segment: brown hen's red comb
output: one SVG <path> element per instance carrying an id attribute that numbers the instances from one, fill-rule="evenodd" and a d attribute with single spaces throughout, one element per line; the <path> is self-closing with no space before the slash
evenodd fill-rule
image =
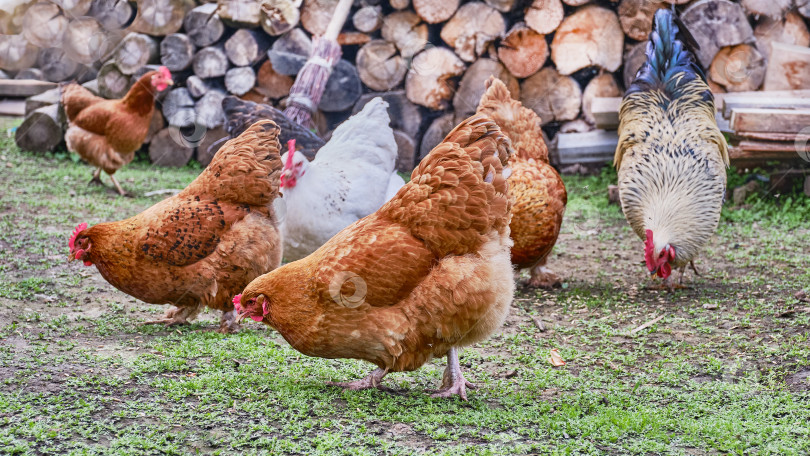
<path id="1" fill-rule="evenodd" d="M 74 248 L 74 244 L 75 240 L 79 233 L 80 233 L 86 229 L 88 225 L 87 223 L 80 223 L 74 230 L 69 240 L 69 247 L 71 250 Z"/>

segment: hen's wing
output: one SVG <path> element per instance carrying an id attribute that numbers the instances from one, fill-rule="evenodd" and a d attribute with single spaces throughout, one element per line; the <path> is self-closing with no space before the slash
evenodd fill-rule
<path id="1" fill-rule="evenodd" d="M 206 195 L 214 199 L 253 206 L 268 206 L 278 194 L 282 164 L 280 156 L 279 127 L 273 122 L 266 119 L 255 123 L 239 136 L 230 140 L 217 152 L 208 166 L 180 195 Z"/>
<path id="2" fill-rule="evenodd" d="M 325 143 L 321 138 L 311 131 L 288 119 L 283 112 L 271 106 L 243 100 L 233 96 L 226 96 L 222 102 L 223 110 L 226 117 L 225 129 L 229 136 L 233 138 L 239 135 L 254 123 L 260 120 L 273 120 L 280 129 L 279 141 L 285 145 L 290 139 L 296 139 L 296 149 L 304 154 L 310 160 L 314 159 L 315 154 Z"/>
<path id="3" fill-rule="evenodd" d="M 61 101 L 68 119 L 71 123 L 78 115 L 82 111 L 87 107 L 106 100 L 95 95 L 85 88 L 75 83 L 70 83 L 62 87 Z"/>

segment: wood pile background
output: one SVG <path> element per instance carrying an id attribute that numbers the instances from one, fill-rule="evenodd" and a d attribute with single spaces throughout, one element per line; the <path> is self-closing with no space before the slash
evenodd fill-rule
<path id="1" fill-rule="evenodd" d="M 334 71 L 315 117 L 319 133 L 324 136 L 373 97 L 382 93 L 391 105 L 392 123 L 400 149 L 400 170 L 408 171 L 461 119 L 474 111 L 489 75 L 501 77 L 515 96 L 541 116 L 547 134 L 553 139 L 553 159 L 558 165 L 609 161 L 614 133 L 598 128 L 593 107 L 604 116 L 604 98 L 619 97 L 644 59 L 645 43 L 656 9 L 671 7 L 669 2 L 649 0 L 357 0 L 340 37 L 344 57 Z M 0 17 L 0 78 L 37 79 L 56 82 L 76 79 L 103 97 L 120 98 L 141 73 L 162 64 L 171 70 L 177 85 L 158 100 L 161 114 L 156 116 L 146 149 L 152 161 L 180 167 L 194 157 L 205 165 L 210 158 L 206 146 L 223 136 L 220 101 L 228 93 L 283 108 L 289 90 L 311 47 L 311 35 L 323 33 L 338 0 L 221 0 L 212 3 L 189 0 L 71 0 L 30 2 L 17 0 Z M 671 0 L 701 46 L 698 56 L 716 93 L 810 89 L 810 0 Z M 52 118 L 50 129 L 62 128 L 65 122 L 51 105 L 59 93 L 50 90 L 26 104 L 26 114 Z M 52 138 L 42 144 L 25 144 L 30 149 L 54 148 Z"/>

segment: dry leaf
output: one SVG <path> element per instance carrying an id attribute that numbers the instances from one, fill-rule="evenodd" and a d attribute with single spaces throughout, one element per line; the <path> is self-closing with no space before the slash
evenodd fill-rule
<path id="1" fill-rule="evenodd" d="M 550 362 L 553 366 L 558 367 L 565 365 L 566 363 L 559 354 L 557 349 L 551 349 L 550 352 L 550 357 L 546 361 Z"/>

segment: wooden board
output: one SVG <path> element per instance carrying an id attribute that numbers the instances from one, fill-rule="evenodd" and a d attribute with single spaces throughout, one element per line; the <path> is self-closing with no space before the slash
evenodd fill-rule
<path id="1" fill-rule="evenodd" d="M 761 132 L 797 133 L 810 126 L 810 109 L 795 109 L 791 110 L 783 109 L 753 108 L 741 108 L 732 110 L 730 122 L 731 128 L 736 131 Z"/>
<path id="2" fill-rule="evenodd" d="M 780 91 L 726 94 L 718 104 L 724 117 L 730 118 L 732 110 L 736 108 L 786 108 L 790 109 L 803 108 L 810 108 L 810 90 L 798 90 L 796 91 Z"/>
<path id="3" fill-rule="evenodd" d="M 57 87 L 57 83 L 35 80 L 0 80 L 0 96 L 13 97 L 26 97 L 39 94 L 46 91 Z"/>
<path id="4" fill-rule="evenodd" d="M 591 104 L 591 112 L 595 121 L 595 126 L 599 129 L 616 129 L 619 124 L 619 117 L 618 113 L 622 98 L 620 97 L 595 97 Z"/>
<path id="5" fill-rule="evenodd" d="M 5 116 L 9 116 L 20 117 L 24 116 L 26 103 L 25 100 L 13 99 L 7 99 L 3 100 L 0 100 L 0 115 Z"/>
<path id="6" fill-rule="evenodd" d="M 615 131 L 595 130 L 587 133 L 559 133 L 556 137 L 556 147 L 552 147 L 552 162 L 559 166 L 574 164 L 607 163 L 612 161 L 618 141 L 618 136 Z"/>

